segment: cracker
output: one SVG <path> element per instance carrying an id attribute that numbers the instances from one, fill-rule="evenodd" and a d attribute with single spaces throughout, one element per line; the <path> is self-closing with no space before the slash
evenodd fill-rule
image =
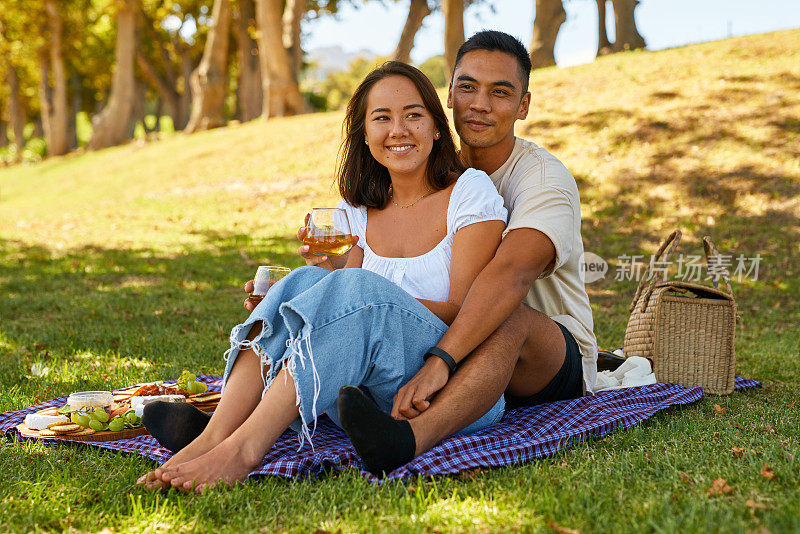
<path id="1" fill-rule="evenodd" d="M 116 402 L 128 400 L 132 397 L 132 394 L 127 394 L 119 393 L 113 395 L 113 400 Z"/>
<path id="2" fill-rule="evenodd" d="M 54 416 L 59 415 L 57 411 L 57 408 L 53 407 L 52 407 L 40 411 L 36 413 L 43 415 L 50 415 Z"/>
<path id="3" fill-rule="evenodd" d="M 85 436 L 93 434 L 97 432 L 93 429 L 89 428 L 84 428 L 79 431 L 70 433 L 63 436 L 68 437 Z"/>
<path id="4" fill-rule="evenodd" d="M 58 436 L 59 435 L 58 433 L 48 429 L 44 429 L 38 431 L 39 436 L 43 438 L 54 438 Z"/>
<path id="5" fill-rule="evenodd" d="M 67 433 L 82 429 L 80 425 L 74 423 L 68 422 L 58 422 L 56 423 L 52 423 L 46 426 L 48 429 L 58 433 Z"/>

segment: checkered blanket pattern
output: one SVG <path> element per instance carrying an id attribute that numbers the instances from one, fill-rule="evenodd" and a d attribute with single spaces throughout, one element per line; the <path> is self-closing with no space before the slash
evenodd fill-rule
<path id="1" fill-rule="evenodd" d="M 389 474 L 387 480 L 406 479 L 418 475 L 428 476 L 454 473 L 473 468 L 509 465 L 547 456 L 590 437 L 599 439 L 613 432 L 634 426 L 667 407 L 693 403 L 703 396 L 702 388 L 687 388 L 674 384 L 657 383 L 652 385 L 614 390 L 577 399 L 509 410 L 499 422 L 484 430 L 467 436 L 451 437 L 413 461 Z M 365 470 L 344 432 L 324 416 L 319 420 L 313 439 L 313 450 L 307 443 L 299 451 L 296 433 L 287 431 L 269 452 L 261 466 L 250 475 L 275 475 L 288 478 L 314 476 L 351 467 L 359 469 L 364 476 L 372 480 L 378 480 Z M 104 442 L 89 442 L 85 445 L 142 455 L 163 464 L 172 454 L 158 444 L 149 434 L 134 438 Z M 15 427 L 24 420 L 25 415 L 49 407 L 62 405 L 67 401 L 65 396 L 22 410 L 0 414 L 0 433 L 10 438 L 16 432 Z M 220 376 L 202 375 L 198 379 L 206 383 L 212 392 L 221 388 Z M 761 387 L 760 382 L 736 376 L 736 389 Z"/>

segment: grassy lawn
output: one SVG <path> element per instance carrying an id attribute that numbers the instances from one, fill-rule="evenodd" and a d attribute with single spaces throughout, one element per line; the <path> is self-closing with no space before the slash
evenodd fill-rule
<path id="1" fill-rule="evenodd" d="M 134 487 L 136 478 L 154 465 L 148 459 L 82 447 L 0 441 L 0 531 L 318 531 L 551 531 L 562 527 L 582 531 L 727 532 L 800 530 L 800 401 L 800 197 L 800 29 L 651 53 L 639 52 L 606 57 L 588 65 L 534 72 L 532 113 L 516 130 L 557 154 L 577 178 L 582 198 L 584 248 L 610 261 L 610 276 L 588 286 L 601 347 L 621 346 L 634 282 L 614 279 L 620 255 L 650 255 L 673 227 L 685 230 L 681 252 L 701 255 L 701 236 L 711 234 L 722 253 L 762 258 L 757 278 L 733 283 L 743 323 L 736 340 L 739 374 L 764 381 L 764 389 L 707 398 L 600 441 L 588 441 L 548 459 L 511 467 L 375 487 L 351 472 L 313 480 L 258 479 L 232 489 L 215 489 L 202 496 L 154 495 Z M 294 234 L 308 208 L 336 201 L 331 185 L 342 113 L 327 113 L 239 125 L 204 133 L 48 160 L 41 164 L 0 169 L 0 411 L 14 410 L 73 391 L 177 377 L 183 368 L 220 375 L 230 327 L 245 318 L 241 286 L 263 262 L 298 267 Z M 716 478 L 724 478 L 731 490 L 719 496 L 707 493 Z M 35 376 L 33 364 L 50 368 L 48 376 Z M 764 465 L 775 471 L 773 479 L 761 475 Z"/>

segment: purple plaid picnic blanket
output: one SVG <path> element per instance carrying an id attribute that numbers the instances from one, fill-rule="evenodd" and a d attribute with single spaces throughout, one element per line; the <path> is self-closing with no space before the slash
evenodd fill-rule
<path id="1" fill-rule="evenodd" d="M 472 468 L 510 465 L 550 455 L 590 437 L 601 438 L 613 432 L 634 426 L 665 408 L 695 402 L 703 396 L 702 388 L 688 388 L 675 384 L 658 383 L 645 386 L 613 390 L 593 396 L 509 410 L 498 423 L 472 435 L 451 437 L 421 456 L 389 474 L 386 480 L 407 479 L 417 475 L 429 476 L 455 473 Z M 276 475 L 288 478 L 318 475 L 351 467 L 359 469 L 362 475 L 374 481 L 379 480 L 365 470 L 344 432 L 324 416 L 319 419 L 313 439 L 314 448 L 306 444 L 298 451 L 298 440 L 295 432 L 287 431 L 271 449 L 260 467 L 250 475 Z M 158 444 L 149 434 L 134 438 L 104 442 L 87 442 L 86 445 L 138 454 L 162 463 L 172 454 Z M 25 415 L 49 407 L 62 405 L 67 401 L 65 396 L 21 410 L 0 414 L 0 432 L 7 437 L 17 434 L 15 427 L 24 420 Z M 197 378 L 206 383 L 212 392 L 221 388 L 221 377 L 203 375 Z M 760 382 L 736 376 L 735 389 L 762 387 Z"/>

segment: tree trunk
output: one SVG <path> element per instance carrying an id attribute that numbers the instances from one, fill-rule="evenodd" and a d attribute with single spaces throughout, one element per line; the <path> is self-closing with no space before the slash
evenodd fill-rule
<path id="1" fill-rule="evenodd" d="M 202 59 L 199 65 L 191 75 L 191 84 L 193 105 L 191 115 L 184 132 L 188 134 L 223 126 L 226 122 L 223 114 L 225 97 L 227 90 L 227 61 L 230 30 L 230 21 L 231 9 L 229 0 L 215 0 L 212 13 L 213 24 L 209 31 Z"/>
<path id="2" fill-rule="evenodd" d="M 410 54 L 413 48 L 416 34 L 422 26 L 423 20 L 432 12 L 428 5 L 427 0 L 411 0 L 409 8 L 409 13 L 402 32 L 396 49 L 393 55 L 394 60 L 406 63 L 410 63 Z"/>
<path id="3" fill-rule="evenodd" d="M 464 0 L 442 0 L 442 8 L 445 21 L 444 34 L 445 56 L 449 74 L 452 74 L 458 49 L 465 41 L 463 20 L 464 4 Z"/>
<path id="4" fill-rule="evenodd" d="M 234 33 L 237 43 L 237 54 L 240 73 L 237 86 L 238 94 L 238 114 L 241 121 L 249 121 L 261 115 L 261 108 L 263 99 L 261 81 L 261 75 L 258 54 L 258 44 L 250 36 L 249 28 L 255 25 L 255 9 L 253 0 L 238 0 L 239 8 L 235 13 Z"/>
<path id="5" fill-rule="evenodd" d="M 166 104 L 167 112 L 172 118 L 176 129 L 179 129 L 180 115 L 180 106 L 179 102 L 180 96 L 174 86 L 170 85 L 167 80 L 163 79 L 156 71 L 141 51 L 137 49 L 136 56 L 137 64 L 144 78 L 158 93 L 160 101 Z"/>
<path id="6" fill-rule="evenodd" d="M 61 45 L 62 47 L 63 23 L 55 0 L 45 0 L 45 7 L 51 32 L 49 39 L 49 59 L 53 74 L 53 86 L 50 122 L 50 136 L 47 140 L 49 155 L 61 155 L 69 152 L 69 147 L 67 134 L 68 126 L 67 95 L 67 83 Z"/>
<path id="7" fill-rule="evenodd" d="M 281 0 L 256 0 L 256 15 L 259 32 L 259 54 L 261 65 L 263 100 L 262 111 L 262 117 L 268 118 L 303 113 L 309 109 L 299 90 L 298 84 L 293 78 L 289 55 L 283 45 L 281 21 Z"/>
<path id="8" fill-rule="evenodd" d="M 82 108 L 81 80 L 78 74 L 73 72 L 70 78 L 71 100 L 71 112 L 68 116 L 68 142 L 71 151 L 78 147 L 77 130 L 77 114 Z"/>
<path id="9" fill-rule="evenodd" d="M 596 0 L 598 11 L 598 40 L 597 57 L 611 53 L 611 44 L 608 38 L 606 24 L 606 4 L 607 0 Z"/>
<path id="10" fill-rule="evenodd" d="M 34 117 L 33 122 L 33 129 L 31 137 L 36 138 L 40 138 L 44 137 L 44 129 L 41 115 Z"/>
<path id="11" fill-rule="evenodd" d="M 533 26 L 533 36 L 530 49 L 531 62 L 534 69 L 546 67 L 555 65 L 554 49 L 556 40 L 560 27 L 566 21 L 566 14 L 561 0 L 536 0 L 536 11 Z"/>
<path id="12" fill-rule="evenodd" d="M 639 4 L 638 0 L 611 0 L 614 11 L 615 21 L 616 37 L 615 42 L 612 48 L 614 52 L 644 48 L 646 45 L 644 40 L 637 30 L 634 13 L 635 7 Z"/>
<path id="13" fill-rule="evenodd" d="M 9 144 L 9 140 L 7 131 L 7 127 L 8 127 L 7 123 L 0 118 L 0 148 L 4 147 Z"/>
<path id="14" fill-rule="evenodd" d="M 286 4 L 284 9 L 282 22 L 283 40 L 283 44 L 288 53 L 292 76 L 292 78 L 295 82 L 299 81 L 299 76 L 302 66 L 303 51 L 301 45 L 301 23 L 306 11 L 305 4 L 305 0 L 286 0 Z"/>
<path id="15" fill-rule="evenodd" d="M 39 49 L 39 53 L 38 57 L 40 70 L 39 93 L 41 121 L 44 138 L 49 152 L 51 147 L 52 133 L 52 92 L 49 82 L 49 72 L 50 68 L 48 51 L 46 45 Z"/>
<path id="16" fill-rule="evenodd" d="M 9 101 L 9 118 L 11 127 L 14 137 L 14 142 L 17 149 L 16 151 L 18 159 L 20 157 L 25 145 L 24 130 L 26 120 L 25 116 L 25 112 L 22 106 L 19 93 L 19 81 L 15 66 L 9 66 L 8 79 L 10 96 Z"/>
<path id="17" fill-rule="evenodd" d="M 126 140 L 128 131 L 128 126 L 132 110 L 135 88 L 134 68 L 136 41 L 136 15 L 140 8 L 140 0 L 124 0 L 119 5 L 116 17 L 117 23 L 117 32 L 115 48 L 116 69 L 113 76 L 111 89 L 107 104 L 99 114 L 93 118 L 93 134 L 88 145 L 90 149 L 95 150 L 119 144 Z"/>
<path id="18" fill-rule="evenodd" d="M 174 130 L 184 130 L 188 122 L 190 110 L 192 102 L 192 97 L 190 87 L 190 82 L 193 65 L 191 51 L 187 46 L 179 46 L 181 65 L 181 76 L 183 80 L 183 91 L 180 95 L 179 102 L 179 110 L 178 114 L 179 122 L 174 124 Z"/>

